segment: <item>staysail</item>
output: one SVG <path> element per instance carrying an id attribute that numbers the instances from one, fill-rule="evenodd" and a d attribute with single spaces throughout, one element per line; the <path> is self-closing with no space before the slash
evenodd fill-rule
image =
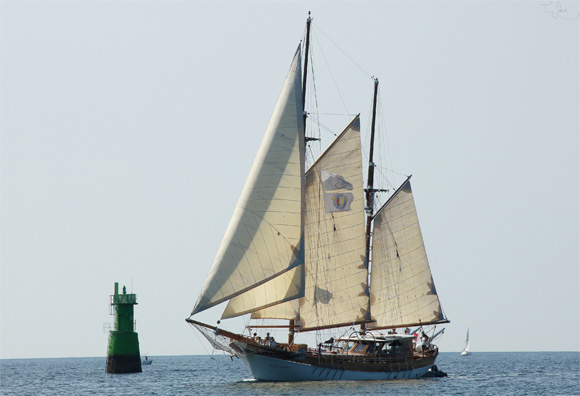
<path id="1" fill-rule="evenodd" d="M 301 50 L 300 45 L 295 54 L 273 114 L 243 190 L 200 295 L 193 310 L 192 315 L 232 298 L 266 282 L 304 263 L 303 221 L 304 179 L 304 145 L 303 108 L 301 94 Z M 295 287 L 297 297 L 301 296 L 302 286 Z"/>
<path id="2" fill-rule="evenodd" d="M 293 300 L 304 295 L 304 265 L 300 265 L 263 284 L 229 300 L 227 305 L 222 315 L 221 319 L 226 319 L 238 316 L 275 305 L 284 302 Z M 289 308 L 289 311 L 281 312 L 278 310 L 277 319 L 290 319 L 296 317 L 297 308 Z"/>
<path id="3" fill-rule="evenodd" d="M 416 211 L 410 182 L 408 178 L 375 216 L 374 223 L 371 279 L 370 288 L 372 317 L 376 322 L 369 324 L 367 328 L 393 328 L 414 325 L 425 325 L 446 322 L 435 287 L 428 261 Z"/>

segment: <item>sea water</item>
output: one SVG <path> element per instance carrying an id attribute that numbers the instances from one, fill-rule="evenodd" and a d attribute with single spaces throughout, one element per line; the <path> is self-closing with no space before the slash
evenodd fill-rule
<path id="1" fill-rule="evenodd" d="M 373 395 L 396 395 L 415 396 L 454 395 L 580 395 L 580 352 L 530 352 L 526 353 L 475 353 L 464 358 L 457 353 L 441 353 L 437 361 L 439 369 L 448 373 L 448 377 L 413 380 L 373 381 L 335 381 L 283 383 L 252 381 L 249 371 L 240 360 L 226 356 L 152 356 L 153 364 L 143 367 L 143 373 L 127 374 L 105 374 L 106 358 L 12 359 L 0 360 L 1 377 L 0 395 L 140 395 L 217 395 L 221 396 L 238 395 Z"/>

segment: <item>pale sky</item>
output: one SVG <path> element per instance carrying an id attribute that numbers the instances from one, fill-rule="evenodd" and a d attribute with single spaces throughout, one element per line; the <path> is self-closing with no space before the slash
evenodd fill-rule
<path id="1" fill-rule="evenodd" d="M 185 322 L 201 289 L 259 145 L 311 9 L 314 20 L 314 57 L 319 111 L 344 115 L 327 117 L 337 134 L 352 114 L 361 113 L 362 129 L 367 130 L 373 75 L 380 77 L 383 132 L 378 143 L 388 142 L 386 168 L 413 175 L 413 189 L 431 268 L 443 308 L 450 321 L 439 345 L 442 352 L 461 350 L 469 326 L 473 351 L 580 351 L 580 162 L 580 54 L 580 7 L 578 2 L 457 2 L 212 2 L 178 1 L 25 2 L 2 1 L 0 10 L 1 244 L 0 358 L 105 356 L 108 341 L 102 324 L 112 322 L 107 302 L 116 280 L 137 294 L 136 321 L 142 353 L 157 355 L 205 354 L 209 349 Z M 209 309 L 198 317 L 214 324 L 222 311 Z M 232 331 L 243 330 L 236 324 L 223 324 Z M 338 95 L 327 65 L 341 91 Z M 357 63 L 352 64 L 332 42 Z"/>

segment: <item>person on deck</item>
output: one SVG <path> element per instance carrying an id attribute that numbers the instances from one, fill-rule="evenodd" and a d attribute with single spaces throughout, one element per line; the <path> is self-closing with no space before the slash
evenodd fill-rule
<path id="1" fill-rule="evenodd" d="M 422 350 L 424 356 L 427 350 L 429 337 L 426 335 L 424 331 L 422 331 L 421 339 L 422 343 Z"/>

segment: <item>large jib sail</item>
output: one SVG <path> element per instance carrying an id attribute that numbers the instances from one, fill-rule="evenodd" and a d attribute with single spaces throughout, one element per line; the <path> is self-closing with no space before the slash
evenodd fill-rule
<path id="1" fill-rule="evenodd" d="M 301 58 L 299 45 L 266 132 L 224 237 L 192 314 L 200 312 L 245 292 L 303 264 L 304 258 L 303 226 L 304 174 L 304 145 L 303 108 L 301 94 Z M 302 294 L 302 286 L 297 285 L 295 298 Z"/>
<path id="2" fill-rule="evenodd" d="M 374 219 L 371 284 L 371 309 L 372 317 L 376 322 L 370 324 L 368 328 L 393 328 L 414 325 L 425 325 L 446 322 L 434 284 L 421 233 L 409 178 L 408 178 L 380 210 Z"/>

